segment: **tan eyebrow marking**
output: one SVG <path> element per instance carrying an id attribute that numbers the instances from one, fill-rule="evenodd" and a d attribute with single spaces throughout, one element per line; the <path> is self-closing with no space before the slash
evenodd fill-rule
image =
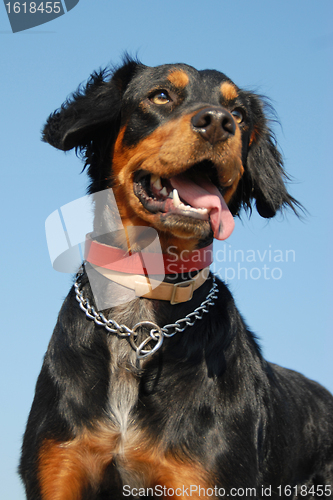
<path id="1" fill-rule="evenodd" d="M 172 70 L 169 74 L 167 78 L 172 84 L 179 88 L 184 88 L 189 82 L 189 78 L 187 74 L 182 70 Z"/>
<path id="2" fill-rule="evenodd" d="M 229 101 L 232 100 L 236 99 L 238 97 L 238 93 L 236 88 L 235 85 L 229 82 L 226 81 L 221 84 L 220 90 L 225 100 Z"/>

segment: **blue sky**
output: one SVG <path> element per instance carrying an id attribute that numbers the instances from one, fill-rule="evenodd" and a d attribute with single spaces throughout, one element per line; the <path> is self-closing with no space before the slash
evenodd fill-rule
<path id="1" fill-rule="evenodd" d="M 293 178 L 289 191 L 307 208 L 308 214 L 302 222 L 291 213 L 268 222 L 262 219 L 254 212 L 251 220 L 244 216 L 227 242 L 214 244 L 219 259 L 215 271 L 230 277 L 229 284 L 241 312 L 249 326 L 259 336 L 265 357 L 279 364 L 295 369 L 320 382 L 333 391 L 332 278 L 332 194 L 333 174 L 331 153 L 332 107 L 332 59 L 333 37 L 332 23 L 333 5 L 331 0 L 280 0 L 275 2 L 266 0 L 188 0 L 163 2 L 158 0 L 89 1 L 81 0 L 76 7 L 60 18 L 28 31 L 12 34 L 4 6 L 0 11 L 1 71 L 1 180 L 2 246 L 1 347 L 0 351 L 1 393 L 0 497 L 9 500 L 23 500 L 24 494 L 15 470 L 17 465 L 21 440 L 33 396 L 35 383 L 62 301 L 69 289 L 72 277 L 52 270 L 47 249 L 44 228 L 45 220 L 53 211 L 85 194 L 87 182 L 76 154 L 57 151 L 40 141 L 40 130 L 47 117 L 93 70 L 119 61 L 124 50 L 137 55 L 148 66 L 182 61 L 199 69 L 214 68 L 226 73 L 239 86 L 255 90 L 270 97 L 282 124 L 275 129 L 287 170 Z"/>

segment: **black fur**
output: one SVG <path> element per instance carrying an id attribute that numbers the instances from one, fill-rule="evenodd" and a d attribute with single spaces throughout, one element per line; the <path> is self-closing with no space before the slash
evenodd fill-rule
<path id="1" fill-rule="evenodd" d="M 224 488 L 226 496 L 264 498 L 263 489 L 271 498 L 332 498 L 333 480 L 333 398 L 323 387 L 297 373 L 266 362 L 263 358 L 254 335 L 248 330 L 226 286 L 218 280 L 219 294 L 215 304 L 194 326 L 164 341 L 162 348 L 145 362 L 137 362 L 133 350 L 126 339 L 110 334 L 87 318 L 78 305 L 72 288 L 62 307 L 40 374 L 23 444 L 20 471 L 29 500 L 100 500 L 125 498 L 123 486 L 147 488 L 159 485 L 176 488 L 178 478 L 192 478 L 186 467 L 203 473 L 196 481 L 217 489 L 219 496 Z M 137 106 L 148 86 L 153 87 L 169 67 L 149 68 L 128 58 L 112 75 L 102 72 L 93 75 L 85 88 L 80 90 L 49 118 L 44 130 L 43 140 L 62 150 L 77 148 L 83 154 L 91 181 L 90 193 L 112 186 L 111 156 L 114 144 L 121 126 L 127 124 L 128 135 L 124 139 L 130 147 L 138 143 L 171 117 L 164 111 L 146 115 Z M 246 111 L 247 125 L 243 132 L 243 156 L 244 174 L 229 205 L 235 215 L 254 200 L 262 217 L 271 217 L 285 205 L 297 209 L 297 203 L 286 191 L 282 163 L 265 116 L 263 103 L 258 96 L 238 89 L 239 103 Z M 97 482 L 90 480 L 89 469 L 73 494 L 71 471 L 82 466 L 79 458 L 64 463 L 57 457 L 58 472 L 43 447 L 45 442 L 55 442 L 57 453 L 71 449 L 71 444 L 81 436 L 98 434 L 101 422 L 111 433 L 119 433 L 121 443 L 115 452 L 110 443 L 110 458 Z M 162 326 L 183 317 L 200 305 L 212 285 L 210 277 L 189 302 L 177 306 L 141 298 L 106 312 L 116 321 L 131 327 L 140 320 L 151 320 Z M 173 114 L 180 116 L 204 102 L 215 106 L 209 90 L 226 76 L 212 71 L 198 72 L 186 65 L 176 65 L 191 75 L 192 81 L 200 80 L 198 95 L 191 89 Z M 127 442 L 135 432 L 147 437 L 128 454 L 142 450 L 142 465 L 131 466 L 131 456 L 126 456 Z M 179 465 L 169 470 L 163 461 L 150 464 L 144 448 L 169 463 L 173 460 Z M 46 493 L 41 484 L 43 466 L 48 468 L 48 480 L 53 493 Z M 83 291 L 93 301 L 88 279 L 83 277 Z M 255 129 L 255 140 L 250 141 L 251 134 Z"/>

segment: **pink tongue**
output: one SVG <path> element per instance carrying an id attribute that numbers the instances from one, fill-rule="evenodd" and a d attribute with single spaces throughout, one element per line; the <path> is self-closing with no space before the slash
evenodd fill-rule
<path id="1" fill-rule="evenodd" d="M 206 208 L 209 212 L 210 222 L 215 238 L 219 240 L 225 240 L 230 236 L 234 228 L 234 219 L 218 189 L 212 183 L 207 180 L 200 180 L 200 186 L 188 178 L 182 175 L 177 176 L 169 179 L 173 188 L 177 189 L 180 197 L 188 204 L 194 208 Z"/>

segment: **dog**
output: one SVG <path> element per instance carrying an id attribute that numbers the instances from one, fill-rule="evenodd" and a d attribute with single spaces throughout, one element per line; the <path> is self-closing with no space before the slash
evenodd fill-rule
<path id="1" fill-rule="evenodd" d="M 62 151 L 74 149 L 83 156 L 90 179 L 89 194 L 112 189 L 124 230 L 112 231 L 103 206 L 95 216 L 94 229 L 87 246 L 86 264 L 110 286 L 114 283 L 123 290 L 130 290 L 136 297 L 98 313 L 86 269 L 82 268 L 62 307 L 42 367 L 24 437 L 19 471 L 29 500 L 98 500 L 146 497 L 181 498 L 332 498 L 333 478 L 333 398 L 325 388 L 295 372 L 264 361 L 257 340 L 245 324 L 226 285 L 208 272 L 212 240 L 226 240 L 233 230 L 234 217 L 255 205 L 261 217 L 270 218 L 287 207 L 297 213 L 301 206 L 287 191 L 284 167 L 270 126 L 268 106 L 263 97 L 238 87 L 224 74 L 214 70 L 199 71 L 185 64 L 170 64 L 151 68 L 126 55 L 121 65 L 111 71 L 98 71 L 49 118 L 43 131 L 43 140 Z M 134 262 L 131 271 L 139 282 L 132 283 L 129 270 L 120 264 L 129 253 L 128 238 L 140 228 L 130 247 L 133 260 L 147 247 L 148 230 L 156 231 L 163 255 L 166 274 L 155 288 L 147 285 L 147 278 Z M 146 262 L 151 263 L 156 257 L 153 251 Z"/>

